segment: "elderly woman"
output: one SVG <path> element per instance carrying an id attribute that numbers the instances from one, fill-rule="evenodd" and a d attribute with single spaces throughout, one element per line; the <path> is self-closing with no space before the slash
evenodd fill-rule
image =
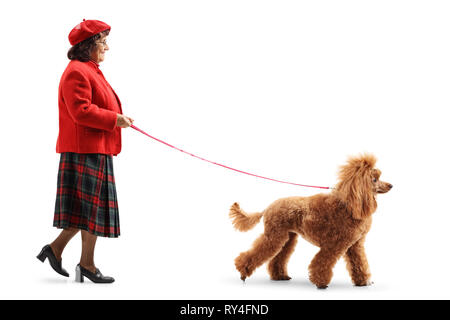
<path id="1" fill-rule="evenodd" d="M 63 230 L 53 242 L 43 247 L 37 258 L 43 262 L 47 257 L 51 266 L 58 274 L 68 277 L 68 273 L 62 266 L 62 254 L 67 243 L 81 230 L 82 250 L 80 262 L 76 267 L 76 281 L 83 282 L 84 276 L 96 283 L 110 283 L 115 281 L 112 277 L 103 276 L 94 263 L 94 252 L 97 236 L 116 238 L 120 235 L 119 218 L 112 158 L 121 152 L 121 128 L 129 127 L 134 120 L 123 115 L 120 100 L 99 69 L 99 64 L 104 60 L 106 51 L 109 50 L 106 40 L 111 28 L 106 23 L 96 20 L 84 20 L 69 33 L 69 40 L 72 46 L 68 53 L 70 61 L 61 78 L 58 92 L 59 106 L 59 133 L 56 148 L 56 152 L 61 154 L 58 175 L 57 193 L 53 225 Z"/>

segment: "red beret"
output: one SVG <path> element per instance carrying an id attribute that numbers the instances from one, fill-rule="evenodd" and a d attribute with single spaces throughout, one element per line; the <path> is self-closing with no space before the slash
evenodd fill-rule
<path id="1" fill-rule="evenodd" d="M 83 19 L 83 22 L 74 27 L 69 34 L 69 41 L 72 46 L 86 39 L 106 30 L 110 30 L 112 28 L 107 24 L 98 20 L 87 20 Z"/>

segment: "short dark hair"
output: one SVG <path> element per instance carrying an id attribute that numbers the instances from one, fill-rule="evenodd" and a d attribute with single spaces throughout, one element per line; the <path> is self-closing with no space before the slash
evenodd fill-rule
<path id="1" fill-rule="evenodd" d="M 78 60 L 84 62 L 90 61 L 90 56 L 94 48 L 97 46 L 96 41 L 103 36 L 107 36 L 109 33 L 109 29 L 99 33 L 76 44 L 69 49 L 67 55 L 70 60 Z"/>

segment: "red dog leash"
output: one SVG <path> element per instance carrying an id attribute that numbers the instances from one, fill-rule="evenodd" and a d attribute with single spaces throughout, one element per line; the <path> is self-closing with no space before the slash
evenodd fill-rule
<path id="1" fill-rule="evenodd" d="M 133 125 L 131 125 L 132 128 L 151 138 L 172 148 L 199 159 L 215 165 L 217 165 L 225 168 L 231 170 L 259 178 L 281 183 L 294 185 L 298 186 L 314 188 L 327 189 L 332 189 L 331 187 L 327 187 L 308 185 L 300 184 L 289 182 L 274 179 L 261 176 L 243 171 L 226 166 L 203 158 L 195 155 L 191 153 L 187 152 L 176 147 L 157 138 L 152 136 L 140 129 Z"/>

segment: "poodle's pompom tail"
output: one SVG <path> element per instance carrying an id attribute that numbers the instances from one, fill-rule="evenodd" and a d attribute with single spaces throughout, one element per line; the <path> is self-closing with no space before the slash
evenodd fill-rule
<path id="1" fill-rule="evenodd" d="M 234 203 L 231 207 L 230 210 L 229 215 L 235 228 L 240 231 L 247 231 L 253 228 L 260 220 L 263 215 L 262 213 L 247 214 L 241 209 L 238 203 Z"/>

